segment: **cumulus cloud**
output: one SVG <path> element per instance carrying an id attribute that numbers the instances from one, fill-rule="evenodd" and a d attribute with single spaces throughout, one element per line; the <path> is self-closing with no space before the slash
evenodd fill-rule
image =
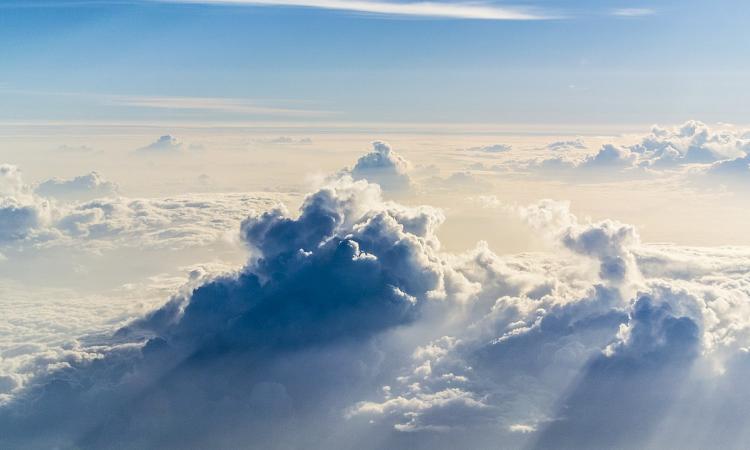
<path id="1" fill-rule="evenodd" d="M 51 197 L 66 200 L 88 200 L 101 197 L 109 197 L 117 194 L 118 190 L 118 186 L 114 183 L 105 179 L 95 171 L 90 173 L 69 179 L 53 178 L 40 183 L 35 189 L 35 193 L 44 197 Z"/>
<path id="2" fill-rule="evenodd" d="M 12 397 L 0 411 L 0 445 L 11 448 L 153 448 L 394 448 L 643 448 L 656 441 L 658 448 L 704 448 L 714 437 L 739 449 L 748 443 L 740 429 L 748 424 L 740 402 L 729 402 L 735 415 L 724 429 L 703 423 L 701 438 L 669 445 L 676 429 L 697 427 L 684 412 L 699 408 L 723 419 L 721 407 L 734 387 L 742 399 L 750 396 L 738 381 L 747 375 L 746 350 L 750 345 L 750 252 L 739 249 L 695 249 L 643 244 L 633 226 L 611 220 L 593 221 L 577 218 L 566 203 L 545 201 L 517 210 L 532 230 L 552 247 L 549 253 L 498 256 L 484 242 L 458 255 L 442 251 L 437 234 L 445 216 L 430 206 L 408 207 L 383 199 L 380 186 L 344 175 L 306 197 L 297 215 L 280 206 L 249 214 L 239 228 L 251 255 L 246 265 L 232 272 L 199 279 L 157 309 L 81 349 L 60 368 L 42 371 L 20 389 L 11 372 L 0 381 Z"/>
<path id="3" fill-rule="evenodd" d="M 372 143 L 372 151 L 359 158 L 355 165 L 351 170 L 351 174 L 354 179 L 363 179 L 377 183 L 386 190 L 395 190 L 408 188 L 411 184 L 411 180 L 409 175 L 410 165 L 408 161 L 392 149 L 390 145 L 381 141 L 376 141 Z"/>
<path id="4" fill-rule="evenodd" d="M 136 152 L 156 154 L 165 154 L 183 150 L 184 144 L 175 137 L 171 135 L 163 135 L 153 142 L 145 146 L 138 149 Z"/>
<path id="5" fill-rule="evenodd" d="M 42 226 L 49 220 L 50 210 L 50 205 L 45 201 L 36 197 L 24 183 L 20 172 L 16 166 L 3 163 L 0 167 L 0 245 L 4 242 L 27 238 L 38 228 Z"/>
<path id="6" fill-rule="evenodd" d="M 604 144 L 596 153 L 581 157 L 558 156 L 533 160 L 525 164 L 525 168 L 533 172 L 540 172 L 546 175 L 554 174 L 564 177 L 591 179 L 601 178 L 609 180 L 614 176 L 633 176 L 640 177 L 665 173 L 669 171 L 684 171 L 684 167 L 698 167 L 697 174 L 728 175 L 736 174 L 736 170 L 742 171 L 744 159 L 750 150 L 750 141 L 741 131 L 729 129 L 713 129 L 698 121 L 692 120 L 671 129 L 655 126 L 635 144 L 629 145 Z M 566 142 L 550 144 L 555 148 L 569 148 Z"/>

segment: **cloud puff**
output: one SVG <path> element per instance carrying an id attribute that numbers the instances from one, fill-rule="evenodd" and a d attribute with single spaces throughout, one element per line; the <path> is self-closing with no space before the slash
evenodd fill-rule
<path id="1" fill-rule="evenodd" d="M 20 172 L 16 166 L 3 163 L 0 167 L 0 243 L 26 238 L 36 229 L 46 223 L 50 214 L 50 205 L 45 201 L 36 197 L 23 182 Z"/>
<path id="2" fill-rule="evenodd" d="M 649 134 L 641 138 L 636 144 L 630 145 L 605 144 L 595 153 L 582 158 L 562 156 L 532 160 L 525 164 L 525 168 L 533 172 L 540 172 L 546 175 L 555 174 L 562 177 L 575 177 L 576 180 L 601 178 L 609 180 L 614 176 L 632 176 L 639 177 L 662 174 L 666 171 L 678 171 L 687 166 L 698 166 L 703 168 L 698 171 L 701 175 L 707 171 L 714 175 L 737 173 L 729 167 L 735 163 L 741 172 L 743 160 L 750 150 L 750 140 L 739 131 L 726 129 L 713 130 L 701 122 L 693 120 L 671 129 L 654 126 Z"/>
<path id="3" fill-rule="evenodd" d="M 633 251 L 640 243 L 640 239 L 635 229 L 629 225 L 610 220 L 606 220 L 594 223 L 580 224 L 576 216 L 570 213 L 568 203 L 545 200 L 521 209 L 521 215 L 533 227 L 547 234 L 568 249 L 580 254 L 597 259 L 600 263 L 599 276 L 604 280 L 620 283 L 626 281 L 635 282 L 639 275 Z"/>
<path id="4" fill-rule="evenodd" d="M 583 140 L 579 138 L 575 138 L 577 139 L 571 140 L 556 141 L 547 145 L 546 149 L 553 151 L 561 151 L 573 149 L 585 149 L 587 148 Z"/>
<path id="5" fill-rule="evenodd" d="M 408 188 L 411 183 L 408 173 L 410 169 L 409 162 L 393 150 L 387 143 L 380 141 L 376 141 L 372 143 L 372 151 L 359 158 L 355 165 L 351 170 L 351 174 L 354 179 L 365 179 L 369 181 L 377 183 L 386 190 L 395 190 Z"/>
<path id="6" fill-rule="evenodd" d="M 139 148 L 137 151 L 142 153 L 163 154 L 175 152 L 181 150 L 185 145 L 172 135 L 163 135 L 149 145 Z"/>
<path id="7" fill-rule="evenodd" d="M 737 132 L 726 130 L 714 131 L 700 121 L 691 120 L 678 127 L 671 129 L 667 129 L 656 126 L 653 127 L 650 134 L 641 139 L 639 143 L 630 147 L 631 151 L 640 155 L 649 166 L 659 167 L 691 163 L 711 163 L 716 161 L 730 159 L 742 156 L 750 149 L 750 142 Z"/>
<path id="8" fill-rule="evenodd" d="M 35 194 L 45 197 L 51 197 L 66 200 L 88 200 L 101 197 L 109 197 L 117 194 L 118 188 L 116 184 L 105 179 L 95 171 L 90 173 L 69 179 L 53 178 L 43 182 L 38 185 L 35 190 Z"/>
<path id="9" fill-rule="evenodd" d="M 467 149 L 470 151 L 482 152 L 487 153 L 501 153 L 508 152 L 512 150 L 512 146 L 507 144 L 493 144 L 495 145 L 490 145 L 478 147 L 474 147 Z"/>

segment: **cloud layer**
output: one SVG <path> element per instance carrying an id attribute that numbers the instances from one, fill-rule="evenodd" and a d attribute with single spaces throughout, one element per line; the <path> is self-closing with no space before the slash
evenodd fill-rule
<path id="1" fill-rule="evenodd" d="M 235 272 L 198 278 L 161 307 L 109 335 L 76 349 L 63 365 L 50 369 L 48 359 L 27 364 L 46 364 L 21 383 L 12 373 L 4 377 L 7 404 L 0 410 L 0 442 L 6 447 L 159 448 L 352 448 L 520 448 L 641 448 L 656 442 L 660 448 L 703 448 L 715 439 L 728 449 L 744 446 L 745 407 L 731 398 L 748 396 L 736 381 L 746 376 L 745 351 L 749 342 L 750 252 L 737 249 L 706 250 L 643 245 L 634 227 L 610 220 L 596 222 L 578 219 L 565 203 L 546 201 L 518 209 L 520 215 L 554 253 L 499 256 L 482 243 L 460 255 L 442 252 L 437 232 L 445 216 L 431 206 L 408 207 L 383 199 L 379 186 L 346 175 L 309 194 L 295 216 L 281 207 L 251 214 L 241 224 L 241 235 L 252 256 L 245 266 Z M 720 419 L 728 401 L 734 414 L 720 429 L 706 422 L 699 428 L 685 410 L 715 411 Z M 693 438 L 672 446 L 660 430 L 684 429 L 689 424 Z M 8 168 L 5 190 L 23 189 Z"/>

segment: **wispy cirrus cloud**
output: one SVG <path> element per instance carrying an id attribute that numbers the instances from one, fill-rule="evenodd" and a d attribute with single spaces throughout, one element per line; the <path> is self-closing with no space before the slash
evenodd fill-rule
<path id="1" fill-rule="evenodd" d="M 142 108 L 203 111 L 276 116 L 324 116 L 336 113 L 332 111 L 312 110 L 269 106 L 265 106 L 250 100 L 243 99 L 216 97 L 157 96 L 107 96 L 107 102 L 118 106 L 126 106 Z"/>
<path id="2" fill-rule="evenodd" d="M 611 14 L 615 16 L 626 17 L 633 17 L 648 16 L 656 14 L 655 10 L 651 8 L 620 8 L 612 10 Z"/>
<path id="3" fill-rule="evenodd" d="M 344 11 L 391 16 L 401 16 L 455 19 L 490 20 L 538 20 L 555 18 L 553 16 L 535 8 L 509 7 L 479 3 L 456 3 L 421 1 L 413 2 L 372 1 L 368 0 L 154 0 L 159 2 L 174 3 L 263 6 L 283 6 L 313 8 Z"/>

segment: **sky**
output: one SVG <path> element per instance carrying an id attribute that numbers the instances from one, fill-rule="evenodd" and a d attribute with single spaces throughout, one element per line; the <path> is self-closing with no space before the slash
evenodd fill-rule
<path id="1" fill-rule="evenodd" d="M 454 17 L 371 12 L 325 8 L 327 2 L 282 6 L 240 2 L 80 1 L 3 1 L 0 47 L 3 61 L 2 80 L 3 122 L 52 121 L 269 121 L 443 123 L 646 124 L 682 121 L 697 117 L 705 121 L 747 122 L 744 84 L 750 65 L 744 55 L 749 43 L 744 28 L 748 14 L 742 1 L 671 1 L 650 3 L 566 1 L 520 2 L 510 10 L 529 11 L 521 20 L 469 19 Z M 503 4 L 489 4 L 488 8 L 504 9 Z"/>
<path id="2" fill-rule="evenodd" d="M 0 374 L 0 447 L 6 449 L 349 449 L 748 449 L 750 306 L 750 112 L 749 5 L 742 1 L 595 1 L 437 2 L 364 0 L 0 0 Z"/>

